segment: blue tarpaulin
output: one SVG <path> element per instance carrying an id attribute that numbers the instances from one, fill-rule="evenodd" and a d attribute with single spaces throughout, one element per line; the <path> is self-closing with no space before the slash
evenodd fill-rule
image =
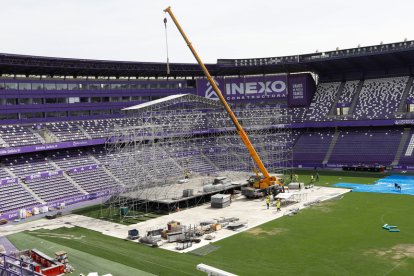
<path id="1" fill-rule="evenodd" d="M 343 188 L 349 188 L 353 190 L 351 191 L 358 192 L 364 192 L 381 193 L 404 194 L 414 195 L 414 176 L 391 175 L 385 178 L 379 180 L 372 185 L 366 184 L 344 183 L 338 183 L 332 186 Z M 395 182 L 401 187 L 401 191 L 397 190 L 395 187 Z"/>

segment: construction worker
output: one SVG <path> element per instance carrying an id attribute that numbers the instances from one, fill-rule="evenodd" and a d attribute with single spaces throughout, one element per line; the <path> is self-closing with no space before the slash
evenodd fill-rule
<path id="1" fill-rule="evenodd" d="M 276 202 L 277 211 L 281 211 L 281 201 L 279 197 Z"/>
<path id="2" fill-rule="evenodd" d="M 312 175 L 311 174 L 310 181 L 311 184 L 314 183 L 314 176 Z"/>
<path id="3" fill-rule="evenodd" d="M 267 195 L 266 197 L 266 201 L 267 209 L 269 209 L 270 203 L 270 195 Z"/>

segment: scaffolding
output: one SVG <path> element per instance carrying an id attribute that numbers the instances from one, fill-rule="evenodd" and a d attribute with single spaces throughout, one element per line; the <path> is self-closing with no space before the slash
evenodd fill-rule
<path id="1" fill-rule="evenodd" d="M 106 145 L 108 169 L 123 183 L 112 195 L 106 204 L 121 216 L 127 217 L 139 211 L 171 211 L 184 207 L 201 204 L 209 200 L 212 195 L 219 192 L 231 192 L 247 184 L 248 177 L 254 173 L 254 163 L 236 131 L 230 119 L 219 102 L 192 95 L 179 95 L 175 97 L 170 97 L 129 108 L 125 119 L 119 121 L 111 131 Z M 292 157 L 291 150 L 292 132 L 290 126 L 290 118 L 286 108 L 267 107 L 244 110 L 235 110 L 236 114 L 269 171 L 278 174 L 287 174 L 292 167 Z M 213 183 L 218 179 L 222 179 L 221 183 Z M 121 212 L 121 207 L 128 211 Z"/>

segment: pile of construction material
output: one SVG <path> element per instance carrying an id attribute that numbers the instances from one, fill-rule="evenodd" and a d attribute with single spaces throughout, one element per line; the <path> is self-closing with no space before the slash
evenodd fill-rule
<path id="1" fill-rule="evenodd" d="M 183 192 L 183 197 L 190 197 L 194 196 L 194 189 L 184 189 Z"/>
<path id="2" fill-rule="evenodd" d="M 181 240 L 183 240 L 185 237 L 185 232 L 184 234 L 185 227 L 182 226 L 180 222 L 176 221 L 170 221 L 167 225 L 167 229 L 162 231 L 161 233 L 161 237 L 165 239 L 169 242 L 175 242 Z"/>
<path id="3" fill-rule="evenodd" d="M 163 244 L 162 237 L 162 232 L 165 230 L 162 228 L 158 228 L 160 229 L 156 229 L 148 231 L 147 230 L 147 235 L 140 238 L 139 237 L 139 242 L 150 246 L 157 247 L 161 246 Z"/>
<path id="4" fill-rule="evenodd" d="M 231 181 L 225 177 L 216 177 L 213 181 L 213 183 L 212 184 L 208 184 L 203 186 L 203 192 L 208 193 L 225 190 L 229 189 L 233 187 L 233 185 Z M 233 183 L 236 185 L 239 183 Z"/>
<path id="5" fill-rule="evenodd" d="M 305 184 L 301 182 L 290 182 L 292 183 L 288 184 L 288 189 L 290 190 L 299 189 L 299 190 L 305 187 Z"/>
<path id="6" fill-rule="evenodd" d="M 193 243 L 199 243 L 203 237 L 207 240 L 215 239 L 214 233 L 224 228 L 233 230 L 237 230 L 247 225 L 247 222 L 239 222 L 239 218 L 232 217 L 230 218 L 222 218 L 203 221 L 198 224 L 186 226 L 177 221 L 169 221 L 166 228 L 159 228 L 148 231 L 147 232 L 146 236 L 140 238 L 139 242 L 156 247 L 160 246 L 165 242 L 171 243 L 176 242 L 176 250 L 182 250 L 191 247 Z M 135 229 L 129 231 L 129 236 L 138 236 L 139 232 Z"/>
<path id="7" fill-rule="evenodd" d="M 224 208 L 230 206 L 231 202 L 230 198 L 231 196 L 232 195 L 220 194 L 216 194 L 211 197 L 211 207 L 214 208 Z"/>

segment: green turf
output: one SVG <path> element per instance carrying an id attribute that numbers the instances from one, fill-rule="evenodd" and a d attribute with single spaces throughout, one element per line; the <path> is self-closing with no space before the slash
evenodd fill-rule
<path id="1" fill-rule="evenodd" d="M 298 169 L 293 172 L 299 176 L 299 181 L 304 183 L 309 184 L 311 180 L 311 175 L 315 176 L 317 171 L 319 173 L 320 177 L 319 181 L 314 183 L 315 185 L 326 186 L 330 186 L 339 182 L 355 183 L 364 184 L 372 184 L 376 181 L 389 175 L 389 173 L 383 173 L 361 172 L 357 172 L 335 171 L 325 171 L 317 170 L 319 171 L 309 170 L 300 170 Z M 287 176 L 287 180 L 289 180 L 290 176 Z"/>
<path id="2" fill-rule="evenodd" d="M 301 211 L 296 215 L 291 217 L 287 216 L 233 236 L 215 243 L 219 248 L 205 256 L 195 256 L 191 254 L 179 254 L 149 247 L 103 235 L 97 232 L 77 227 L 71 229 L 41 230 L 13 235 L 9 238 L 20 248 L 35 247 L 39 248 L 39 240 L 53 242 L 54 250 L 64 246 L 64 250 L 73 249 L 93 256 L 89 264 L 84 264 L 85 255 L 79 257 L 68 255 L 75 266 L 88 268 L 84 265 L 99 265 L 109 260 L 120 264 L 113 275 L 129 275 L 127 269 L 136 269 L 159 275 L 202 275 L 194 269 L 199 262 L 217 267 L 239 275 L 413 275 L 414 267 L 414 222 L 412 215 L 414 208 L 414 196 L 404 195 L 361 193 L 349 193 L 339 199 L 323 203 Z M 320 172 L 320 184 L 331 185 L 338 182 L 371 183 L 387 175 L 383 174 L 343 173 L 338 172 Z M 400 233 L 390 233 L 380 227 L 386 223 L 399 226 Z M 300 181 L 305 182 L 313 171 L 299 171 Z M 83 239 L 66 239 L 49 233 L 73 235 Z"/>
<path id="3" fill-rule="evenodd" d="M 219 266 L 225 269 L 232 269 L 233 273 L 244 275 L 253 275 L 254 271 L 260 271 L 262 275 L 389 275 L 413 275 L 414 267 L 414 223 L 412 216 L 414 197 L 406 195 L 392 195 L 364 193 L 349 193 L 340 200 L 332 201 L 304 210 L 292 217 L 287 217 L 267 223 L 251 231 L 242 233 L 233 237 L 217 242 L 221 248 L 205 257 L 205 263 Z M 399 255 L 396 250 L 381 256 L 384 252 L 391 251 L 393 247 L 402 244 L 411 244 L 410 252 L 403 252 L 412 256 Z M 399 226 L 401 233 L 390 233 L 380 227 L 386 223 Z M 237 258 L 233 257 L 237 251 Z"/>
<path id="4" fill-rule="evenodd" d="M 122 265 L 120 268 L 116 267 L 113 268 L 109 267 L 106 273 L 110 272 L 114 275 L 140 275 L 138 274 L 127 274 L 130 272 L 122 270 L 124 266 L 144 271 L 158 275 L 199 275 L 195 269 L 198 257 L 191 255 L 185 255 L 146 246 L 129 241 L 111 237 L 94 231 L 78 227 L 72 228 L 61 228 L 54 230 L 40 230 L 11 235 L 9 238 L 19 249 L 34 247 L 41 249 L 46 249 L 46 253 L 51 253 L 47 245 L 42 248 L 38 240 L 44 240 L 50 242 L 53 246 L 53 250 L 63 249 L 68 250 L 70 262 L 77 268 L 77 273 L 84 269 L 91 271 L 96 271 L 108 260 Z M 93 256 L 91 259 L 75 258 L 67 248 L 77 250 L 72 253 L 77 255 L 77 251 L 81 251 L 89 256 Z M 84 237 L 80 239 L 73 239 L 61 238 L 65 235 L 72 235 L 75 237 Z"/>
<path id="5" fill-rule="evenodd" d="M 138 211 L 133 210 L 129 211 L 126 217 L 122 216 L 121 218 L 119 208 L 115 208 L 101 207 L 101 205 L 95 205 L 91 206 L 85 207 L 73 210 L 72 213 L 86 216 L 122 224 L 127 225 L 135 224 L 141 222 L 160 216 L 162 214 L 150 213 L 146 213 Z"/>
<path id="6" fill-rule="evenodd" d="M 152 274 L 122 264 L 114 260 L 101 258 L 92 253 L 92 254 L 85 252 L 80 248 L 80 250 L 65 246 L 59 243 L 52 242 L 32 234 L 22 232 L 8 237 L 14 245 L 20 249 L 28 249 L 35 248 L 40 250 L 50 256 L 54 256 L 54 252 L 61 250 L 65 251 L 68 253 L 70 264 L 74 265 L 75 269 L 75 273 L 79 274 L 82 273 L 86 275 L 90 272 L 97 272 L 101 275 L 111 273 L 114 275 L 123 275 L 127 276 L 134 275 L 152 275 Z M 72 236 L 74 234 L 69 231 Z M 50 231 L 43 231 L 48 233 Z"/>
<path id="7" fill-rule="evenodd" d="M 127 217 L 121 217 L 119 208 L 114 208 L 102 207 L 98 205 L 89 206 L 73 210 L 73 213 L 90 217 L 127 225 L 135 224 L 141 222 L 160 216 L 162 214 L 152 213 L 147 213 L 130 210 Z M 353 183 L 370 184 L 387 175 L 383 173 L 350 172 L 334 171 L 318 171 L 320 175 L 320 181 L 313 183 L 316 185 L 325 186 L 329 186 L 336 183 L 341 182 Z M 307 184 L 310 183 L 310 176 L 315 174 L 314 170 L 303 170 L 298 169 L 293 172 L 299 175 L 299 181 Z M 290 176 L 286 176 L 289 182 Z"/>

